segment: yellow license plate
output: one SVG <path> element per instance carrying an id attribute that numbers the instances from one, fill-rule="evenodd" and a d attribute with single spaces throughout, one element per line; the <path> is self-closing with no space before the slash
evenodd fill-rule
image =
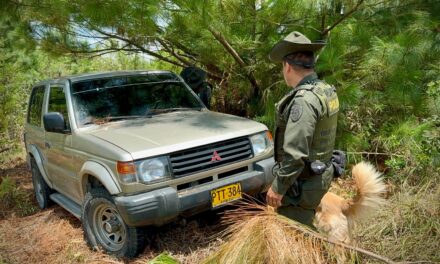
<path id="1" fill-rule="evenodd" d="M 216 207 L 229 202 L 242 198 L 241 185 L 240 183 L 237 183 L 233 184 L 222 187 L 212 190 L 211 189 L 211 193 L 212 207 Z"/>

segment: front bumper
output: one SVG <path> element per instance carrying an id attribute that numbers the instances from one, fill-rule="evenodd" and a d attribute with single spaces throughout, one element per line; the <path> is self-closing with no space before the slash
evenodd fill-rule
<path id="1" fill-rule="evenodd" d="M 210 191 L 217 188 L 230 184 L 240 182 L 243 192 L 250 195 L 254 195 L 267 190 L 273 179 L 272 170 L 274 163 L 274 159 L 271 158 L 262 160 L 253 164 L 253 170 L 248 171 L 231 176 L 211 183 L 198 186 L 188 192 L 179 193 L 176 189 L 169 187 L 163 188 L 156 190 L 131 196 L 123 196 L 115 197 L 115 203 L 124 221 L 130 226 L 162 225 L 175 219 L 180 215 L 189 216 L 211 208 L 211 196 Z"/>

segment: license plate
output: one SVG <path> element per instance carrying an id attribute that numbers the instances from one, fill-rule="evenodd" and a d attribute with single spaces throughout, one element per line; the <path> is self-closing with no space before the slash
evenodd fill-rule
<path id="1" fill-rule="evenodd" d="M 212 190 L 211 191 L 211 196 L 212 206 L 213 208 L 230 202 L 238 199 L 242 198 L 241 185 L 240 183 L 236 183 L 234 184 L 233 184 L 222 187 Z"/>

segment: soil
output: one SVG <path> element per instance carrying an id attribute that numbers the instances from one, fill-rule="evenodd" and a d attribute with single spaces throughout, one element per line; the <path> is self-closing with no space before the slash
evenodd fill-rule
<path id="1" fill-rule="evenodd" d="M 146 263 L 161 253 L 166 252 L 181 263 L 198 263 L 210 255 L 223 241 L 217 236 L 224 228 L 218 222 L 223 211 L 204 213 L 177 223 L 173 223 L 160 227 L 148 228 L 149 242 L 142 254 L 138 257 L 130 260 L 116 259 L 101 252 L 94 251 L 88 248 L 83 238 L 83 233 L 81 221 L 59 206 L 54 205 L 47 210 L 36 210 L 33 214 L 22 217 L 13 210 L 4 213 L 5 217 L 0 220 L 0 264 L 8 263 Z M 16 182 L 18 188 L 29 195 L 32 206 L 37 206 L 33 193 L 31 174 L 24 159 L 18 158 L 0 167 L 0 178 L 8 176 Z M 181 222 L 186 222 L 185 226 Z"/>

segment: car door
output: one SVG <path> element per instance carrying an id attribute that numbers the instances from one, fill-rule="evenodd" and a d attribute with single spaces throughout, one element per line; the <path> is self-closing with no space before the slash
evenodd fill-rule
<path id="1" fill-rule="evenodd" d="M 46 166 L 45 160 L 43 155 L 44 145 L 44 138 L 45 132 L 42 123 L 43 104 L 44 102 L 46 86 L 43 84 L 33 87 L 29 102 L 27 117 L 25 127 L 24 140 L 28 149 L 31 147 L 35 147 L 40 155 L 44 171 L 46 171 Z"/>
<path id="2" fill-rule="evenodd" d="M 47 102 L 47 109 L 46 113 L 53 112 L 59 112 L 64 117 L 65 123 L 65 132 L 50 132 L 46 131 L 45 136 L 45 154 L 47 161 L 48 174 L 53 181 L 56 190 L 75 201 L 79 201 L 78 192 L 78 181 L 75 174 L 72 159 L 72 138 L 70 122 L 66 100 L 66 90 L 63 84 L 51 84 L 49 88 L 49 94 Z"/>

